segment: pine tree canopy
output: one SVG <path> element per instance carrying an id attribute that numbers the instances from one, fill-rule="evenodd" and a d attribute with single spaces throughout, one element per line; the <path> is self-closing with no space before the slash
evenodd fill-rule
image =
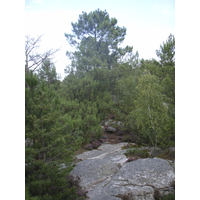
<path id="1" fill-rule="evenodd" d="M 84 11 L 79 17 L 78 22 L 72 23 L 71 22 L 73 34 L 65 34 L 65 36 L 70 45 L 75 47 L 77 51 L 73 52 L 67 52 L 67 55 L 72 59 L 70 71 L 74 72 L 75 71 L 87 72 L 90 71 L 96 67 L 106 67 L 110 69 L 117 66 L 118 60 L 127 53 L 132 52 L 133 47 L 127 46 L 124 48 L 120 48 L 119 45 L 124 41 L 126 33 L 126 28 L 117 26 L 117 18 L 110 18 L 108 13 L 106 11 L 102 11 L 98 9 L 88 14 Z"/>

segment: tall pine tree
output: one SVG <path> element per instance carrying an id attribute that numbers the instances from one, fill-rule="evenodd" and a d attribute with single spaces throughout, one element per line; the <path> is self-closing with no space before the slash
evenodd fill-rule
<path id="1" fill-rule="evenodd" d="M 78 22 L 72 24 L 72 30 L 73 34 L 65 34 L 67 41 L 78 50 L 74 52 L 67 52 L 67 54 L 72 61 L 71 66 L 69 71 L 73 72 L 75 71 L 82 72 L 86 72 L 90 71 L 96 67 L 106 67 L 110 69 L 118 65 L 118 60 L 127 53 L 132 52 L 132 47 L 127 46 L 124 48 L 120 48 L 119 45 L 124 41 L 126 33 L 126 28 L 120 28 L 117 24 L 117 18 L 110 18 L 108 13 L 105 11 L 98 10 L 89 13 L 83 12 L 79 17 Z"/>

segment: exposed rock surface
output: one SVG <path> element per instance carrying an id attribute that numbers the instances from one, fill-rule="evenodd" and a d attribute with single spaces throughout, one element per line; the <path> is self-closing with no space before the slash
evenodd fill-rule
<path id="1" fill-rule="evenodd" d="M 126 143 L 119 143 L 117 144 L 103 144 L 96 150 L 89 151 L 79 155 L 77 155 L 77 158 L 84 161 L 79 162 L 71 173 L 72 175 L 76 175 L 80 176 L 81 180 L 80 185 L 84 187 L 88 191 L 87 195 L 90 200 L 118 200 L 122 199 L 119 195 L 132 194 L 133 199 L 148 200 L 154 200 L 154 194 L 156 188 L 161 194 L 165 194 L 169 192 L 174 192 L 174 187 L 173 189 L 172 184 L 175 179 L 175 175 L 173 163 L 170 163 L 169 161 L 159 158 L 152 158 L 140 159 L 130 162 L 125 162 L 128 160 L 124 154 L 127 151 L 120 148 L 128 144 Z"/>
<path id="2" fill-rule="evenodd" d="M 113 176 L 111 180 L 103 189 L 107 194 L 114 195 L 120 194 L 131 193 L 135 196 L 143 196 L 145 200 L 147 193 L 148 195 L 149 193 L 148 198 L 153 197 L 154 192 L 154 188 L 159 189 L 169 188 L 174 180 L 175 178 L 174 170 L 167 160 L 158 158 L 154 158 L 152 159 L 148 158 L 146 159 L 139 159 L 135 161 L 125 164 L 116 175 Z"/>
<path id="3" fill-rule="evenodd" d="M 109 127 L 106 128 L 106 131 L 109 132 L 116 132 L 117 129 L 109 126 Z"/>
<path id="4" fill-rule="evenodd" d="M 76 175 L 80 176 L 81 179 L 80 186 L 84 187 L 88 189 L 92 187 L 93 187 L 93 185 L 106 179 L 106 178 L 115 174 L 119 171 L 119 169 L 115 164 L 110 161 L 106 159 L 92 159 L 90 160 L 85 160 L 81 162 L 77 163 L 77 165 L 75 169 L 71 172 L 72 175 Z"/>
<path id="5" fill-rule="evenodd" d="M 127 151 L 120 148 L 128 144 L 126 143 L 119 143 L 117 144 L 103 144 L 96 150 L 89 151 L 85 152 L 82 154 L 76 156 L 77 158 L 81 160 L 92 159 L 97 159 L 97 158 L 101 159 L 105 158 L 106 159 L 110 159 L 113 163 L 117 164 L 116 163 L 122 164 L 125 163 L 127 159 L 125 155 L 123 154 Z"/>

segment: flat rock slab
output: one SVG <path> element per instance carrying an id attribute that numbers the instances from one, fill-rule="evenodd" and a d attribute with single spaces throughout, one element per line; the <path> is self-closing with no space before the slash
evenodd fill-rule
<path id="1" fill-rule="evenodd" d="M 100 150 L 93 150 L 91 151 L 87 151 L 83 153 L 76 156 L 77 158 L 82 160 L 98 158 L 100 157 L 101 159 L 102 155 L 103 155 L 106 153 Z"/>
<path id="2" fill-rule="evenodd" d="M 91 159 L 102 159 L 107 157 L 107 158 L 111 159 L 113 155 L 113 157 L 112 161 L 118 161 L 113 163 L 122 163 L 126 161 L 127 160 L 125 155 L 123 153 L 127 152 L 125 151 L 120 148 L 128 144 L 126 143 L 120 143 L 118 144 L 103 144 L 100 146 L 99 146 L 97 150 L 88 151 L 83 153 L 76 156 L 77 158 L 82 160 Z"/>
<path id="3" fill-rule="evenodd" d="M 103 151 L 110 152 L 120 151 L 121 150 L 121 146 L 122 147 L 128 144 L 129 143 L 122 142 L 124 143 L 112 144 L 102 144 L 102 145 L 98 147 L 98 149 Z"/>
<path id="4" fill-rule="evenodd" d="M 168 161 L 158 158 L 154 158 L 152 159 L 148 158 L 146 159 L 141 159 L 131 162 L 125 164 L 116 175 L 113 176 L 111 180 L 102 190 L 106 193 L 110 195 L 126 194 L 131 192 L 135 197 L 142 197 L 145 199 L 154 199 L 153 196 L 154 190 L 153 188 L 161 189 L 170 187 L 171 183 L 174 181 L 175 177 L 174 170 L 172 166 L 170 165 Z"/>
<path id="5" fill-rule="evenodd" d="M 90 189 L 96 184 L 115 174 L 119 171 L 119 168 L 113 163 L 109 160 L 105 159 L 88 159 L 90 160 L 85 160 L 78 163 L 77 162 L 77 166 L 71 171 L 71 175 L 73 175 L 80 176 L 81 180 L 80 182 L 80 186 L 87 188 L 85 189 Z"/>
<path id="6" fill-rule="evenodd" d="M 126 150 L 122 150 L 119 152 L 120 151 L 110 154 L 106 155 L 104 158 L 109 160 L 116 164 L 120 164 L 121 166 L 128 160 L 126 156 L 123 154 L 127 151 Z"/>

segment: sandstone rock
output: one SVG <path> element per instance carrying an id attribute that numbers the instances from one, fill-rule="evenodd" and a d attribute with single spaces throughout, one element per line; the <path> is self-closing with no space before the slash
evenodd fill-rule
<path id="1" fill-rule="evenodd" d="M 88 191 L 87 195 L 90 200 L 115 200 L 124 199 L 128 196 L 130 196 L 130 199 L 143 200 L 154 200 L 155 191 L 159 192 L 162 195 L 175 192 L 174 186 L 175 174 L 175 169 L 174 171 L 175 164 L 173 161 L 165 160 L 160 158 L 156 158 L 138 159 L 138 157 L 132 158 L 133 162 L 125 162 L 128 160 L 124 154 L 126 151 L 126 149 L 122 150 L 121 147 L 127 146 L 127 143 L 109 144 L 104 143 L 96 150 L 88 151 L 76 156 L 79 159 L 84 160 L 76 164 L 77 165 L 71 173 L 72 175 L 81 177 L 80 187 L 81 186 L 85 187 Z M 145 149 L 150 152 L 154 149 L 152 148 L 146 147 L 142 147 L 138 149 Z M 157 147 L 156 150 L 161 151 Z"/>
<path id="2" fill-rule="evenodd" d="M 110 126 L 106 128 L 106 131 L 109 132 L 116 132 L 116 128 L 114 128 Z"/>
<path id="3" fill-rule="evenodd" d="M 121 164 L 117 166 L 121 167 L 127 160 L 128 160 L 126 156 L 123 154 L 127 151 L 125 150 L 120 150 L 120 151 L 110 154 L 107 155 L 103 158 L 106 159 L 107 159 L 111 161 L 116 164 Z"/>
<path id="4" fill-rule="evenodd" d="M 127 151 L 120 148 L 128 144 L 127 143 L 111 144 L 107 144 L 103 143 L 102 145 L 98 147 L 98 150 L 94 150 L 85 152 L 76 156 L 77 158 L 78 159 L 85 160 L 87 159 L 106 158 L 106 157 L 111 160 L 115 163 L 122 163 L 126 161 L 127 159 L 125 155 L 123 154 Z"/>
<path id="5" fill-rule="evenodd" d="M 91 150 L 93 151 L 88 151 L 83 153 L 76 156 L 77 158 L 78 159 L 83 160 L 90 159 L 99 158 L 103 158 L 104 155 L 105 157 L 106 152 L 99 150 Z"/>
<path id="6" fill-rule="evenodd" d="M 85 160 L 78 163 L 77 162 L 77 166 L 71 171 L 71 175 L 75 176 L 79 176 L 81 177 L 80 186 L 84 187 L 87 189 L 91 188 L 93 185 L 106 179 L 106 178 L 115 174 L 119 171 L 119 169 L 115 164 L 110 161 L 106 159 L 91 159 L 89 160 Z"/>
<path id="7" fill-rule="evenodd" d="M 161 189 L 165 188 L 169 188 L 171 184 L 174 180 L 175 176 L 173 168 L 168 161 L 158 158 L 154 158 L 152 159 L 149 158 L 145 159 L 139 159 L 135 161 L 127 163 L 123 166 L 117 174 L 113 176 L 110 182 L 104 187 L 102 191 L 103 191 L 110 195 L 124 194 L 132 192 L 136 200 L 140 197 L 140 199 L 153 199 L 154 190 L 153 188 Z"/>

